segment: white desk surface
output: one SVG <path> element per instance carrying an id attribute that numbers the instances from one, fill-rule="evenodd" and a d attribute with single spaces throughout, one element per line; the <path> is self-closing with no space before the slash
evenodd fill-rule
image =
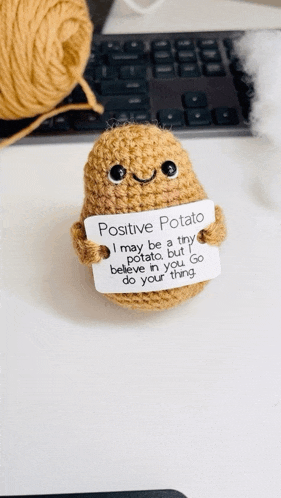
<path id="1" fill-rule="evenodd" d="M 95 292 L 90 273 L 78 263 L 70 242 L 69 227 L 78 217 L 83 199 L 82 170 L 91 144 L 13 146 L 1 153 L 2 215 L 4 224 L 2 240 L 2 328 L 7 333 L 3 368 L 4 400 L 2 494 L 21 494 L 89 492 L 174 488 L 192 498 L 268 498 L 281 496 L 281 420 L 280 305 L 281 289 L 280 170 L 277 178 L 281 154 L 261 139 L 249 138 L 184 140 L 183 144 L 189 152 L 195 169 L 210 198 L 223 207 L 228 225 L 228 237 L 221 250 L 222 274 L 192 301 L 170 311 L 144 314 L 118 308 Z M 114 11 L 106 32 L 216 29 L 281 26 L 281 10 L 232 1 L 166 1 L 162 10 L 145 18 L 132 15 L 121 22 Z"/>

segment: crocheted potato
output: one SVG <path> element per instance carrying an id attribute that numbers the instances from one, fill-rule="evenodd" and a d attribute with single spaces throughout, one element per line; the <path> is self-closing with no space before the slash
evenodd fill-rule
<path id="1" fill-rule="evenodd" d="M 89 266 L 109 256 L 107 248 L 87 239 L 84 224 L 86 218 L 94 215 L 130 213 L 169 207 L 206 199 L 207 195 L 194 172 L 187 153 L 170 131 L 160 129 L 155 125 L 128 124 L 104 132 L 97 141 L 90 153 L 84 169 L 84 182 L 85 196 L 79 222 L 74 223 L 71 229 L 72 241 L 80 262 Z M 167 290 L 132 293 L 118 293 L 104 294 L 107 298 L 124 307 L 143 310 L 158 310 L 170 308 L 196 295 L 203 289 L 208 281 L 201 282 Z M 199 242 L 218 245 L 225 239 L 226 231 L 221 207 L 215 206 L 216 220 L 198 234 Z"/>

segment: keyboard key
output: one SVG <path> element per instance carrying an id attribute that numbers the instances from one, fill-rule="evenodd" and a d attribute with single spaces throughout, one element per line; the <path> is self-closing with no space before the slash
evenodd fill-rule
<path id="1" fill-rule="evenodd" d="M 132 121 L 136 123 L 146 123 L 150 121 L 150 113 L 147 111 L 143 111 L 139 110 L 141 111 L 129 112 L 123 111 L 119 113 L 115 113 L 114 115 L 114 119 L 118 120 L 118 124 L 123 124 Z"/>
<path id="2" fill-rule="evenodd" d="M 225 72 L 223 65 L 220 63 L 208 63 L 203 65 L 203 71 L 206 76 L 225 76 L 226 73 Z"/>
<path id="3" fill-rule="evenodd" d="M 217 42 L 215 39 L 201 39 L 198 41 L 198 45 L 200 49 L 214 49 L 218 47 Z"/>
<path id="4" fill-rule="evenodd" d="M 95 76 L 95 67 L 102 64 L 102 60 L 100 56 L 95 53 L 91 53 L 89 58 L 85 69 L 84 74 L 85 78 L 90 81 L 93 81 Z"/>
<path id="5" fill-rule="evenodd" d="M 179 50 L 177 54 L 177 60 L 180 62 L 196 62 L 197 60 L 196 54 L 194 51 L 188 50 Z"/>
<path id="6" fill-rule="evenodd" d="M 146 67 L 144 66 L 136 66 L 133 65 L 129 66 L 121 66 L 120 71 L 120 78 L 123 79 L 145 79 L 146 77 Z"/>
<path id="7" fill-rule="evenodd" d="M 146 60 L 143 55 L 144 54 L 134 53 L 117 52 L 115 53 L 111 53 L 107 55 L 107 58 L 109 66 L 114 65 L 124 65 L 131 64 L 133 65 L 138 64 L 142 64 L 146 62 Z"/>
<path id="8" fill-rule="evenodd" d="M 113 97 L 107 102 L 105 106 L 106 110 L 143 110 L 149 108 L 149 100 L 148 96 L 144 95 L 133 95 L 135 96 L 121 97 Z"/>
<path id="9" fill-rule="evenodd" d="M 214 49 L 215 50 L 203 50 L 200 54 L 201 59 L 205 62 L 220 62 L 221 60 L 221 56 L 218 50 Z"/>
<path id="10" fill-rule="evenodd" d="M 191 64 L 185 63 L 187 64 L 180 64 L 179 67 L 179 76 L 184 77 L 197 77 L 201 76 L 201 72 L 199 67 L 198 64 Z"/>
<path id="11" fill-rule="evenodd" d="M 53 130 L 58 131 L 68 131 L 71 127 L 70 118 L 68 114 L 66 112 L 65 114 L 61 114 L 53 118 Z"/>
<path id="12" fill-rule="evenodd" d="M 114 114 L 114 118 L 119 122 L 117 123 L 123 124 L 130 121 L 131 117 L 130 112 L 124 111 L 117 113 Z"/>
<path id="13" fill-rule="evenodd" d="M 175 76 L 174 64 L 168 64 L 166 65 L 156 65 L 154 68 L 154 77 L 157 78 L 162 79 L 171 78 Z"/>
<path id="14" fill-rule="evenodd" d="M 172 63 L 174 60 L 173 54 L 169 51 L 159 51 L 161 50 L 154 52 L 153 57 L 154 63 L 157 64 L 161 64 Z"/>
<path id="15" fill-rule="evenodd" d="M 133 41 L 129 41 L 125 42 L 124 47 L 125 52 L 134 53 L 144 53 L 144 44 L 142 41 L 136 40 L 131 40 Z"/>
<path id="16" fill-rule="evenodd" d="M 152 51 L 165 50 L 170 50 L 171 48 L 171 44 L 169 40 L 154 40 L 151 45 Z"/>
<path id="17" fill-rule="evenodd" d="M 158 119 L 161 126 L 176 127 L 180 127 L 184 125 L 184 112 L 178 109 L 163 109 L 158 112 Z"/>
<path id="18" fill-rule="evenodd" d="M 188 123 L 191 126 L 207 126 L 211 124 L 212 123 L 212 119 L 210 111 L 207 109 L 202 109 L 198 108 L 200 109 L 191 109 L 186 111 L 186 115 Z"/>
<path id="19" fill-rule="evenodd" d="M 194 48 L 194 42 L 190 39 L 177 39 L 175 43 L 176 49 L 179 50 L 193 50 Z"/>
<path id="20" fill-rule="evenodd" d="M 196 91 L 195 92 L 189 91 L 190 92 L 185 92 L 182 97 L 182 99 L 184 107 L 189 108 L 207 107 L 207 98 L 205 93 L 204 92 Z"/>
<path id="21" fill-rule="evenodd" d="M 150 117 L 150 113 L 147 111 L 137 111 L 133 113 L 133 120 L 137 123 L 142 123 L 149 122 L 151 118 Z"/>
<path id="22" fill-rule="evenodd" d="M 147 92 L 147 85 L 145 81 L 141 80 L 134 80 L 122 81 L 102 81 L 100 86 L 101 94 L 105 96 L 108 95 L 117 95 L 142 94 Z"/>
<path id="23" fill-rule="evenodd" d="M 75 111 L 72 113 L 73 117 L 73 126 L 76 131 L 102 130 L 106 128 L 106 122 L 109 118 L 109 114 L 105 112 L 102 116 L 98 114 L 93 111 L 89 110 L 90 111 Z"/>
<path id="24" fill-rule="evenodd" d="M 235 108 L 221 107 L 214 109 L 214 120 L 216 124 L 221 125 L 236 125 L 239 123 L 239 119 Z"/>
<path id="25" fill-rule="evenodd" d="M 102 53 L 107 54 L 121 51 L 121 47 L 120 42 L 116 41 L 109 41 L 101 43 L 101 47 Z"/>
<path id="26" fill-rule="evenodd" d="M 99 52 L 94 51 L 92 52 L 91 52 L 89 57 L 87 65 L 91 65 L 93 68 L 96 65 L 101 63 L 102 59 L 102 58 Z"/>
<path id="27" fill-rule="evenodd" d="M 44 133 L 50 133 L 53 128 L 53 118 L 49 118 L 42 122 L 41 124 L 36 130 L 36 131 Z"/>
<path id="28" fill-rule="evenodd" d="M 103 65 L 104 66 L 99 66 L 94 70 L 95 79 L 100 81 L 101 80 L 113 80 L 117 78 L 118 76 L 118 72 L 116 67 L 112 66 L 111 67 Z"/>

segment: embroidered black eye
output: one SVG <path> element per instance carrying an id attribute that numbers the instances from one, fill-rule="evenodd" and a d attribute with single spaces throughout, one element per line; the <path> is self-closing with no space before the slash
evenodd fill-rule
<path id="1" fill-rule="evenodd" d="M 161 169 L 163 173 L 164 174 L 171 179 L 175 178 L 178 174 L 178 170 L 177 167 L 174 162 L 173 162 L 169 160 L 167 161 L 166 161 L 162 164 Z"/>
<path id="2" fill-rule="evenodd" d="M 126 170 L 122 165 L 118 164 L 111 168 L 108 174 L 108 177 L 110 181 L 116 184 L 119 184 L 124 178 L 126 174 Z"/>

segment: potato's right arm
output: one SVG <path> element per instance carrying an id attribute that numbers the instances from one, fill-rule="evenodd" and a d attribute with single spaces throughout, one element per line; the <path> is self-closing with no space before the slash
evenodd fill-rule
<path id="1" fill-rule="evenodd" d="M 96 243 L 92 241 L 87 239 L 84 224 L 83 222 L 77 222 L 72 225 L 71 230 L 71 234 L 73 246 L 76 253 L 80 262 L 85 265 L 90 266 L 94 263 L 97 263 L 103 259 L 107 258 L 109 255 L 109 251 L 107 247 Z"/>
<path id="2" fill-rule="evenodd" d="M 202 243 L 207 243 L 213 245 L 219 246 L 223 242 L 226 237 L 226 227 L 223 213 L 221 207 L 216 205 L 215 208 L 215 221 L 207 227 L 199 232 L 197 239 Z"/>

